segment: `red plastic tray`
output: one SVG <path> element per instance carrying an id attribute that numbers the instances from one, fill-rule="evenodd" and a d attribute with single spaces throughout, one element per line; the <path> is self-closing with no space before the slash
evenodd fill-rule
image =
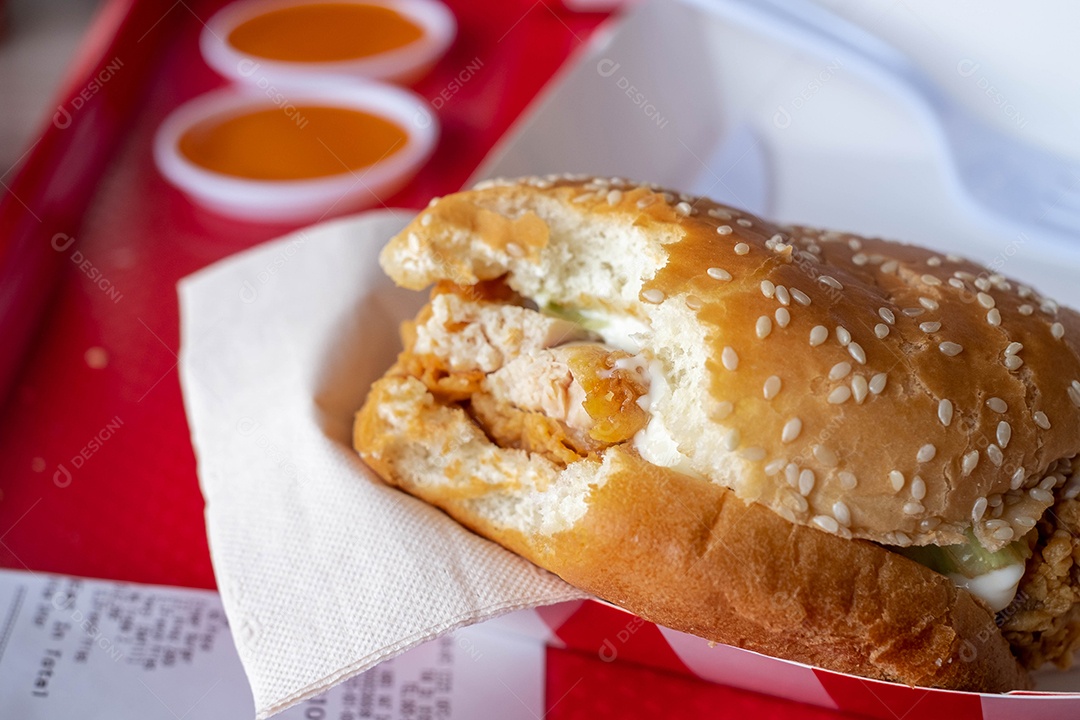
<path id="1" fill-rule="evenodd" d="M 200 267 L 293 229 L 283 225 L 254 225 L 225 220 L 196 207 L 157 174 L 151 156 L 152 135 L 164 116 L 181 102 L 225 83 L 200 60 L 197 39 L 203 23 L 222 1 L 109 0 L 92 27 L 58 99 L 55 112 L 14 178 L 3 178 L 7 191 L 0 204 L 0 390 L 7 390 L 0 431 L 0 566 L 140 582 L 214 588 L 200 495 L 177 376 L 178 323 L 175 281 Z M 557 3 L 529 0 L 448 1 L 459 21 L 459 37 L 446 57 L 414 89 L 437 103 L 444 136 L 434 157 L 406 190 L 381 201 L 388 206 L 422 208 L 431 197 L 456 190 L 554 72 L 606 17 L 569 12 Z M 649 670 L 552 649 L 546 678 L 551 718 L 693 715 L 824 718 L 842 715 Z"/>

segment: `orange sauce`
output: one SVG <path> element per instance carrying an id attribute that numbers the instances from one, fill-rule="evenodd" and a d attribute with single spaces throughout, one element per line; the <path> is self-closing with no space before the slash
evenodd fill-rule
<path id="1" fill-rule="evenodd" d="M 417 40 L 424 34 L 421 27 L 395 10 L 371 4 L 330 2 L 300 5 L 274 10 L 251 18 L 237 26 L 228 36 L 228 42 L 241 52 L 275 61 L 304 62 L 332 62 L 358 59 L 400 48 Z"/>
<path id="2" fill-rule="evenodd" d="M 179 151 L 190 161 L 206 169 L 223 174 L 258 180 L 296 180 L 323 177 L 356 171 L 393 155 L 406 145 L 408 134 L 402 127 L 384 118 L 358 110 L 321 106 L 290 106 L 284 109 L 274 108 L 263 109 L 224 119 L 210 118 L 189 128 L 179 139 Z"/>

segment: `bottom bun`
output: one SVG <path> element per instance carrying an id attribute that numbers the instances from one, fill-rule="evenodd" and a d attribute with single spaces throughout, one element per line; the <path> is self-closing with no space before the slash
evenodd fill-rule
<path id="1" fill-rule="evenodd" d="M 764 507 L 746 504 L 721 486 L 650 464 L 618 445 L 564 467 L 536 454 L 497 446 L 474 421 L 464 405 L 439 402 L 421 381 L 396 367 L 374 385 L 356 420 L 354 442 L 364 459 L 384 480 L 437 506 L 470 529 L 505 546 L 577 586 L 653 622 L 711 640 L 836 671 L 911 685 L 989 692 L 1030 688 L 1028 674 L 1020 667 L 986 607 L 943 576 L 870 542 L 847 539 L 789 522 Z"/>

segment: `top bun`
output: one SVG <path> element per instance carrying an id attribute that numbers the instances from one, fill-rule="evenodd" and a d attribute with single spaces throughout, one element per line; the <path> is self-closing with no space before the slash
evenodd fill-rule
<path id="1" fill-rule="evenodd" d="M 643 458 L 729 487 L 745 500 L 763 504 L 788 520 L 836 534 L 900 546 L 963 543 L 969 529 L 991 550 L 1028 534 L 1053 499 L 1052 488 L 1064 482 L 1068 459 L 1080 452 L 1080 316 L 1022 284 L 959 257 L 892 242 L 794 226 L 779 226 L 716 202 L 615 179 L 552 177 L 490 182 L 432 202 L 381 254 L 382 267 L 399 284 L 416 290 L 445 279 L 464 286 L 505 276 L 510 287 L 550 311 L 602 322 L 597 331 L 611 344 L 643 350 L 650 358 L 649 425 L 633 442 Z"/>

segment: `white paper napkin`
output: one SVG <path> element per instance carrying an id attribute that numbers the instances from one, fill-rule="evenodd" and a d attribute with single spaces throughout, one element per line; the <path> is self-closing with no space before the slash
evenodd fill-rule
<path id="1" fill-rule="evenodd" d="M 228 259 L 184 279 L 179 285 L 182 333 L 180 374 L 206 508 L 206 520 L 215 573 L 239 653 L 251 685 L 259 718 L 264 718 L 436 635 L 513 610 L 583 597 L 581 592 L 496 545 L 466 531 L 441 512 L 379 482 L 350 448 L 351 422 L 372 381 L 383 373 L 399 351 L 398 323 L 416 312 L 424 296 L 394 287 L 377 265 L 378 250 L 412 217 L 409 211 L 379 211 L 316 226 Z"/>

